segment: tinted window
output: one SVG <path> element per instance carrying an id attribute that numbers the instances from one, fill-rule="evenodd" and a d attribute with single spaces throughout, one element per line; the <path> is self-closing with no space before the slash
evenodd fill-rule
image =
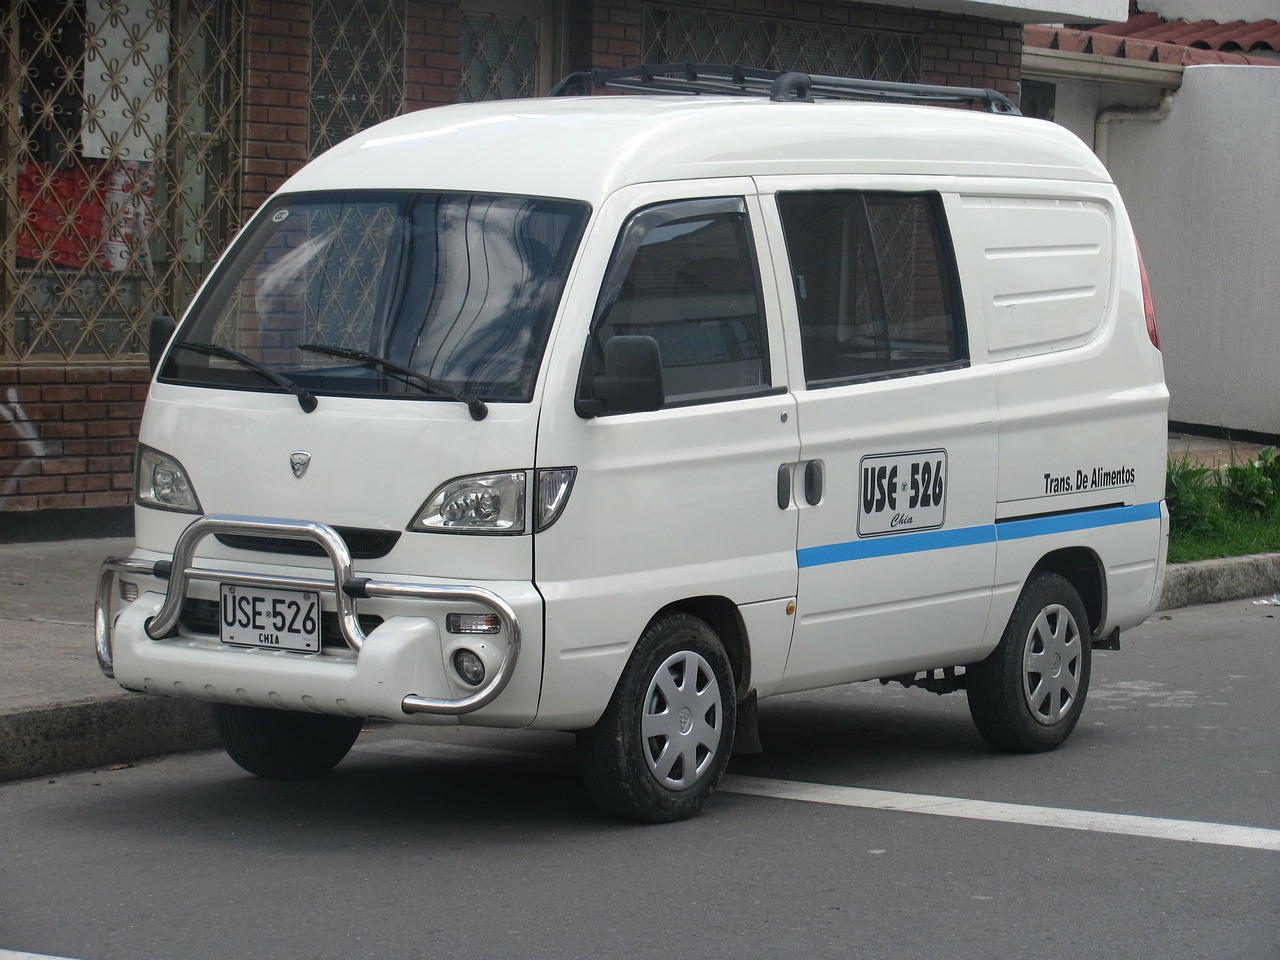
<path id="1" fill-rule="evenodd" d="M 963 363 L 968 359 L 967 342 L 959 309 L 953 256 L 943 233 L 941 203 L 934 194 L 890 194 L 833 191 L 779 194 L 778 203 L 784 228 L 798 306 L 806 381 L 809 387 L 828 386 L 857 379 L 920 372 Z"/>
<path id="2" fill-rule="evenodd" d="M 766 337 L 756 267 L 744 203 L 738 198 L 675 202 L 647 208 L 634 214 L 622 231 L 597 309 L 589 366 L 599 373 L 605 343 L 614 336 L 639 335 L 651 337 L 658 343 L 668 405 L 728 398 L 758 391 L 769 384 Z"/>
<path id="3" fill-rule="evenodd" d="M 178 343 L 209 344 L 236 351 L 319 394 L 431 398 L 380 368 L 302 349 L 308 345 L 366 352 L 485 400 L 528 401 L 567 274 L 586 220 L 585 204 L 538 198 L 458 194 L 349 192 L 281 197 L 258 217 L 209 285 L 178 334 Z M 243 364 L 179 348 L 171 352 L 163 373 L 165 380 L 256 390 L 279 389 Z"/>

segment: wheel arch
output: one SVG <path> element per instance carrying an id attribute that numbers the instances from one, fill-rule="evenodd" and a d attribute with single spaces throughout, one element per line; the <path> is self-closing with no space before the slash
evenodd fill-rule
<path id="1" fill-rule="evenodd" d="M 750 646 L 745 625 L 737 606 L 734 602 L 725 597 L 712 595 L 686 598 L 672 602 L 657 612 L 650 622 L 656 621 L 666 615 L 678 612 L 689 614 L 705 622 L 718 637 L 725 650 L 734 673 L 737 699 L 741 701 L 747 694 L 751 685 L 751 661 Z"/>
<path id="2" fill-rule="evenodd" d="M 1071 583 L 1083 602 L 1089 621 L 1090 636 L 1095 638 L 1105 620 L 1107 599 L 1106 592 L 1106 580 L 1101 559 L 1092 549 L 1085 547 L 1070 547 L 1051 552 L 1040 559 L 1031 572 L 1044 571 L 1058 574 Z"/>

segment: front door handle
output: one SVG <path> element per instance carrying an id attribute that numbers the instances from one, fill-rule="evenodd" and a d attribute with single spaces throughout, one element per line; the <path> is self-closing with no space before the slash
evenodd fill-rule
<path id="1" fill-rule="evenodd" d="M 825 476 L 824 463 L 820 460 L 812 460 L 805 465 L 804 486 L 805 501 L 811 506 L 816 506 L 821 502 L 824 490 Z"/>

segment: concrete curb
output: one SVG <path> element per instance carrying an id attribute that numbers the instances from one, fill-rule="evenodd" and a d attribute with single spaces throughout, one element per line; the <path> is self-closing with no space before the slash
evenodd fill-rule
<path id="1" fill-rule="evenodd" d="M 1183 564 L 1172 564 L 1168 566 L 1158 610 L 1169 610 L 1188 606 L 1273 595 L 1280 591 L 1280 552 Z"/>
<path id="2" fill-rule="evenodd" d="M 207 702 L 114 693 L 100 697 L 0 713 L 0 782 L 105 766 L 163 754 L 210 748 L 218 743 Z M 1280 553 L 1169 566 L 1158 610 L 1170 610 L 1188 606 L 1270 595 L 1280 592 Z"/>
<path id="3" fill-rule="evenodd" d="M 123 763 L 149 756 L 214 747 L 217 743 L 209 705 L 200 701 L 121 694 L 0 714 L 0 782 Z"/>

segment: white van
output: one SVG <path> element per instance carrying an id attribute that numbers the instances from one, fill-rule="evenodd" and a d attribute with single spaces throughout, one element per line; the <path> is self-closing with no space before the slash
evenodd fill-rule
<path id="1" fill-rule="evenodd" d="M 140 433 L 134 552 L 105 562 L 98 592 L 97 649 L 104 670 L 130 691 L 209 700 L 233 760 L 262 777 L 324 773 L 347 753 L 366 719 L 578 731 L 586 784 L 608 810 L 653 822 L 689 816 L 707 800 L 734 748 L 756 749 L 756 699 L 853 681 L 895 680 L 941 692 L 964 689 L 980 733 L 999 748 L 1033 752 L 1058 746 L 1076 724 L 1088 689 L 1091 645 L 1112 642 L 1152 612 L 1164 575 L 1167 400 L 1155 322 L 1129 220 L 1105 168 L 1062 127 L 1023 118 L 998 94 L 684 66 L 592 75 L 595 82 L 650 92 L 447 106 L 401 117 L 359 134 L 306 166 L 256 212 L 177 325 L 153 330 L 155 374 Z M 931 103 L 975 100 L 989 112 Z"/>

